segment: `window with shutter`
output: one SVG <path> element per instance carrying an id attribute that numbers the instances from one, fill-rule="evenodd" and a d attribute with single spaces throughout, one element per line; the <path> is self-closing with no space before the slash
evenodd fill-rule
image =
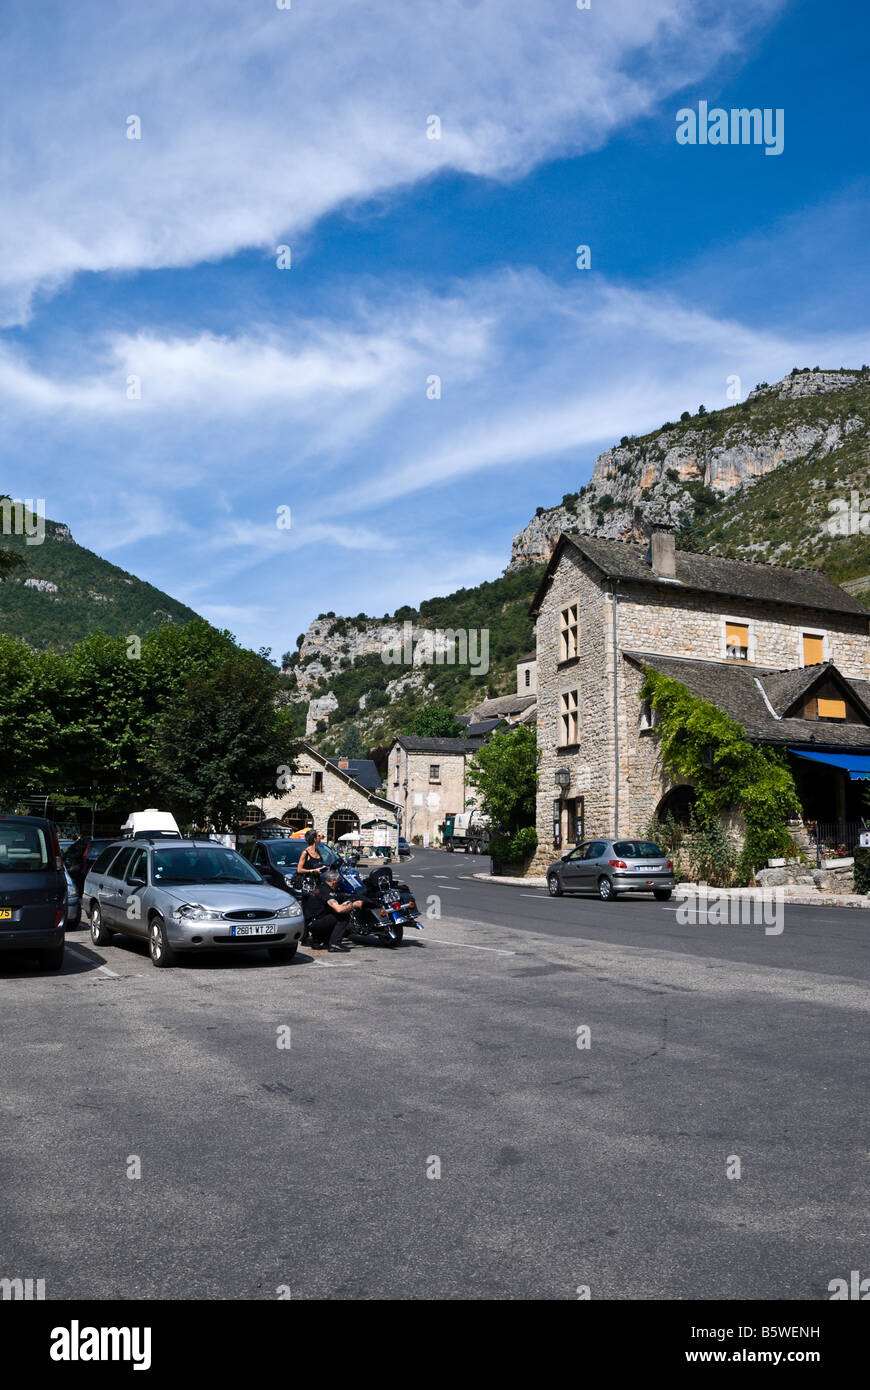
<path id="1" fill-rule="evenodd" d="M 840 699 L 827 699 L 819 698 L 817 703 L 818 705 L 818 717 L 822 718 L 841 719 L 845 720 L 846 716 L 846 710 L 845 701 Z"/>
<path id="2" fill-rule="evenodd" d="M 823 648 L 823 636 L 803 634 L 803 662 L 804 666 L 820 664 L 824 661 Z"/>
<path id="3" fill-rule="evenodd" d="M 730 659 L 748 661 L 749 641 L 749 628 L 747 624 L 726 621 L 726 656 Z"/>

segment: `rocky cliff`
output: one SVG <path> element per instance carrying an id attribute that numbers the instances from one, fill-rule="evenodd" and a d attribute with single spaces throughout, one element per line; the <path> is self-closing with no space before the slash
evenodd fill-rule
<path id="1" fill-rule="evenodd" d="M 513 540 L 510 569 L 548 561 L 561 531 L 572 530 L 618 539 L 642 539 L 642 518 L 654 515 L 679 527 L 697 516 L 699 499 L 707 508 L 783 466 L 834 456 L 852 436 L 866 440 L 870 421 L 870 367 L 857 370 L 797 370 L 775 385 L 760 384 L 741 402 L 720 411 L 687 415 L 643 437 L 622 440 L 620 445 L 603 452 L 596 460 L 590 482 L 553 508 L 540 508 L 530 523 Z"/>

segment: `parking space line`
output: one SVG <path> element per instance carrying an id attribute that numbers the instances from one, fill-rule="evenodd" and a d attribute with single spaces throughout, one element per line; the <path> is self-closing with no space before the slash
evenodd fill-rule
<path id="1" fill-rule="evenodd" d="M 436 942 L 439 944 L 448 944 L 471 949 L 482 950 L 500 954 L 510 955 L 512 956 L 518 952 L 499 948 L 493 948 L 446 940 L 432 937 L 427 935 L 426 940 Z"/>
<path id="2" fill-rule="evenodd" d="M 93 957 L 73 944 L 67 943 L 66 949 L 88 964 L 94 964 Z M 98 971 L 113 979 L 119 979 L 120 975 L 110 969 L 107 965 L 104 964 L 97 967 Z"/>

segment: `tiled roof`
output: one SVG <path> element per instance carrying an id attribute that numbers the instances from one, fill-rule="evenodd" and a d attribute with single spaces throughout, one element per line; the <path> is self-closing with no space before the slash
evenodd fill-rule
<path id="1" fill-rule="evenodd" d="M 471 711 L 472 718 L 482 720 L 520 713 L 536 702 L 537 697 L 533 694 L 527 695 L 515 695 L 493 698 L 484 700 Z"/>
<path id="2" fill-rule="evenodd" d="M 790 568 L 679 550 L 675 551 L 675 579 L 667 579 L 655 574 L 649 563 L 647 546 L 575 534 L 562 533 L 532 605 L 532 613 L 536 613 L 552 574 L 566 548 L 571 547 L 611 579 L 652 585 L 672 591 L 682 589 L 776 604 L 870 617 L 870 611 L 860 600 L 837 585 L 819 570 Z"/>
<path id="3" fill-rule="evenodd" d="M 444 754 L 478 752 L 481 746 L 481 739 L 455 738 L 425 738 L 413 736 L 398 736 L 394 741 L 407 752 L 436 752 Z"/>
<path id="4" fill-rule="evenodd" d="M 356 781 L 368 789 L 376 791 L 380 789 L 383 779 L 380 775 L 374 762 L 368 759 L 347 759 L 348 767 L 340 770 L 347 772 Z M 326 760 L 334 767 L 338 768 L 339 758 L 330 758 Z"/>
<path id="5" fill-rule="evenodd" d="M 731 662 L 710 662 L 667 657 L 627 650 L 624 655 L 641 667 L 648 667 L 683 684 L 693 695 L 719 708 L 742 725 L 749 738 L 777 744 L 870 749 L 870 726 L 821 722 L 792 717 L 777 718 L 786 682 L 779 678 L 803 676 L 808 669 L 814 670 L 813 681 L 821 674 L 831 676 L 853 691 L 862 706 L 866 701 L 865 693 L 858 687 L 867 687 L 870 683 L 846 678 L 830 663 L 797 671 L 779 671 Z M 796 693 L 781 706 L 787 708 L 811 681 L 793 682 Z M 774 711 L 768 709 L 765 694 Z"/>

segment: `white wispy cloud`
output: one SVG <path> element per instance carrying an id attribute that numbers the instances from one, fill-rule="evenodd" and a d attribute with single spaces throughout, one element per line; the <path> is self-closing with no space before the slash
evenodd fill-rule
<path id="1" fill-rule="evenodd" d="M 697 0 L 611 0 L 582 12 L 565 0 L 440 0 L 436 6 L 399 5 L 393 0 L 324 0 L 291 8 L 213 0 L 207 6 L 152 0 L 146 5 L 83 4 L 52 11 L 50 24 L 7 23 L 0 61 L 0 86 L 4 94 L 3 198 L 0 202 L 0 324 L 24 318 L 35 287 L 49 292 L 77 271 L 132 270 L 213 262 L 248 247 L 273 248 L 287 236 L 301 240 L 323 213 L 450 168 L 498 178 L 515 178 L 546 157 L 589 151 L 734 52 L 781 7 L 782 0 L 734 0 L 727 6 Z M 427 118 L 441 120 L 441 139 L 427 139 Z M 141 120 L 141 139 L 128 139 L 128 117 Z"/>

